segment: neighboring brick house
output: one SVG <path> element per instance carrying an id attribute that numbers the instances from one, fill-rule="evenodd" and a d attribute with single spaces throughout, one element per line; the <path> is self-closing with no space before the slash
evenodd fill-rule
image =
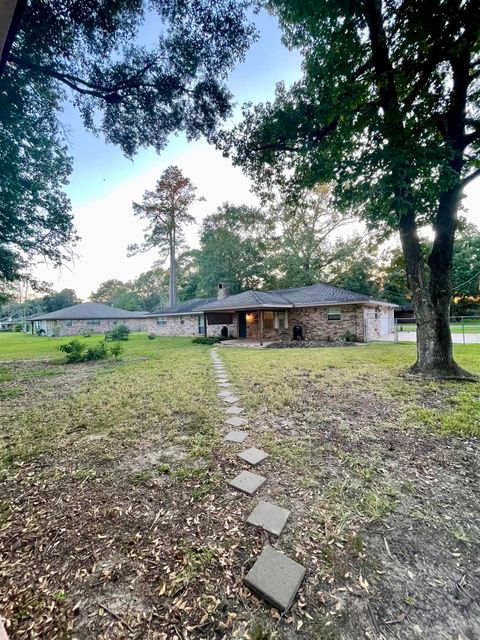
<path id="1" fill-rule="evenodd" d="M 80 335 L 85 331 L 99 334 L 109 330 L 120 324 L 128 326 L 131 331 L 146 331 L 146 312 L 136 312 L 124 310 L 98 303 L 88 302 L 71 306 L 54 312 L 34 315 L 27 318 L 31 325 L 32 333 L 38 333 L 50 336 L 73 336 Z"/>
<path id="2" fill-rule="evenodd" d="M 393 331 L 394 317 L 394 304 L 328 285 L 316 284 L 309 286 L 265 292 L 252 290 L 229 296 L 221 284 L 221 294 L 217 300 L 205 302 L 203 306 L 197 306 L 197 311 L 204 311 L 206 320 L 206 334 L 216 333 L 220 321 L 229 327 L 229 334 L 234 337 L 266 341 L 294 338 L 294 327 L 300 327 L 303 338 L 313 340 L 335 340 L 351 335 L 359 341 L 366 341 L 379 338 Z"/>

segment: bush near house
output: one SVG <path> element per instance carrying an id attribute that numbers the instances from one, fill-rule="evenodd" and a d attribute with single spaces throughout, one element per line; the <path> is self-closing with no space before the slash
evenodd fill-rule
<path id="1" fill-rule="evenodd" d="M 211 345 L 216 343 L 220 341 L 220 340 L 221 339 L 216 336 L 199 336 L 192 339 L 192 342 L 196 344 L 204 344 Z"/>
<path id="2" fill-rule="evenodd" d="M 130 330 L 128 326 L 124 325 L 118 325 L 113 329 L 109 331 L 105 332 L 105 340 L 110 341 L 125 341 L 129 339 Z"/>
<path id="3" fill-rule="evenodd" d="M 65 353 L 67 363 L 75 363 L 102 360 L 110 356 L 117 358 L 123 351 L 123 347 L 117 343 L 108 348 L 103 341 L 96 344 L 88 347 L 85 343 L 80 342 L 77 338 L 67 343 L 59 346 L 56 349 Z"/>

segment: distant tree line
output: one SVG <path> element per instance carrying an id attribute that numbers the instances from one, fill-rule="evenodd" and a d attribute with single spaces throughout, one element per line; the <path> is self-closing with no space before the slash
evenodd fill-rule
<path id="1" fill-rule="evenodd" d="M 5 300 L 0 307 L 0 316 L 3 317 L 21 318 L 40 313 L 48 313 L 74 305 L 81 302 L 76 293 L 73 289 L 65 288 L 58 292 L 51 291 L 42 296 L 25 299 L 25 295 L 16 291 L 13 286 L 10 290 L 10 294 L 5 296 Z"/>
<path id="2" fill-rule="evenodd" d="M 100 284 L 96 291 L 91 293 L 89 300 L 132 311 L 151 311 L 157 308 L 166 306 L 168 300 L 169 280 L 169 272 L 156 262 L 151 269 L 141 274 L 135 279 L 124 282 L 117 279 L 110 279 Z"/>

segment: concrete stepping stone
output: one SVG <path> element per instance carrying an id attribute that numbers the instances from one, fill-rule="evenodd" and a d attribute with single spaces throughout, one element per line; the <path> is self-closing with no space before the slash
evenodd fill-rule
<path id="1" fill-rule="evenodd" d="M 248 433 L 243 431 L 238 431 L 232 430 L 224 437 L 224 441 L 229 442 L 241 443 L 245 440 L 248 435 Z"/>
<path id="2" fill-rule="evenodd" d="M 288 611 L 303 580 L 306 570 L 302 565 L 277 551 L 270 546 L 266 546 L 257 560 L 245 578 L 245 584 L 254 591 L 258 593 L 277 608 L 282 611 Z"/>
<path id="3" fill-rule="evenodd" d="M 268 454 L 264 451 L 255 447 L 252 447 L 238 454 L 240 458 L 253 466 L 257 465 L 268 457 Z"/>
<path id="4" fill-rule="evenodd" d="M 228 482 L 229 485 L 249 495 L 253 495 L 263 484 L 267 479 L 264 477 L 248 471 L 242 471 L 242 472 L 235 477 L 235 478 Z"/>
<path id="5" fill-rule="evenodd" d="M 231 383 L 225 382 L 220 382 L 219 385 L 221 388 L 228 388 L 232 386 Z"/>
<path id="6" fill-rule="evenodd" d="M 246 419 L 235 416 L 233 416 L 225 421 L 226 424 L 230 426 L 237 427 L 241 426 L 247 423 Z"/>
<path id="7" fill-rule="evenodd" d="M 277 536 L 280 535 L 290 515 L 290 511 L 270 502 L 260 501 L 247 519 L 247 523 L 256 526 L 263 528 L 264 530 Z"/>
<path id="8" fill-rule="evenodd" d="M 232 396 L 231 391 L 224 390 L 226 391 L 222 391 L 218 392 L 218 396 L 225 399 L 226 398 Z"/>
<path id="9" fill-rule="evenodd" d="M 231 395 L 231 392 L 226 392 L 230 394 L 227 396 L 223 396 L 223 400 L 228 403 L 231 404 L 233 404 L 239 401 L 239 398 L 233 395 Z M 223 393 L 225 392 L 221 392 L 219 393 Z"/>
<path id="10" fill-rule="evenodd" d="M 233 406 L 225 409 L 226 413 L 230 414 L 237 415 L 243 412 L 243 408 L 237 406 Z"/>

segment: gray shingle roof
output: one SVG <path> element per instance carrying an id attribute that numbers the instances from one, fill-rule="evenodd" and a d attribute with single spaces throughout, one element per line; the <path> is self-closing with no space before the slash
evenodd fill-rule
<path id="1" fill-rule="evenodd" d="M 334 302 L 339 302 L 344 303 L 366 301 L 373 300 L 368 296 L 353 292 L 348 290 L 325 284 L 317 283 L 312 285 L 303 287 L 289 289 L 277 290 L 276 293 L 283 296 L 295 305 L 302 304 L 310 304 Z"/>
<path id="2" fill-rule="evenodd" d="M 281 296 L 273 292 L 262 292 L 249 290 L 238 294 L 228 296 L 227 298 L 219 300 L 215 299 L 211 302 L 202 306 L 201 310 L 218 309 L 247 308 L 253 308 L 267 305 L 278 306 L 289 306 L 289 303 Z"/>
<path id="3" fill-rule="evenodd" d="M 287 308 L 306 306 L 310 305 L 343 304 L 363 302 L 368 303 L 385 303 L 384 301 L 376 300 L 371 297 L 329 285 L 319 283 L 309 286 L 264 292 L 250 290 L 230 296 L 222 300 L 215 300 L 201 307 L 202 310 L 209 311 L 226 309 L 247 308 L 276 307 L 280 306 Z"/>
<path id="4" fill-rule="evenodd" d="M 195 298 L 184 302 L 181 302 L 166 308 L 156 310 L 147 314 L 150 316 L 177 315 L 194 313 L 201 307 L 215 300 L 215 298 Z"/>
<path id="5" fill-rule="evenodd" d="M 49 313 L 42 313 L 33 315 L 28 318 L 30 320 L 47 320 L 104 319 L 126 319 L 146 317 L 146 312 L 141 312 L 124 310 L 107 305 L 93 302 L 86 302 Z"/>

